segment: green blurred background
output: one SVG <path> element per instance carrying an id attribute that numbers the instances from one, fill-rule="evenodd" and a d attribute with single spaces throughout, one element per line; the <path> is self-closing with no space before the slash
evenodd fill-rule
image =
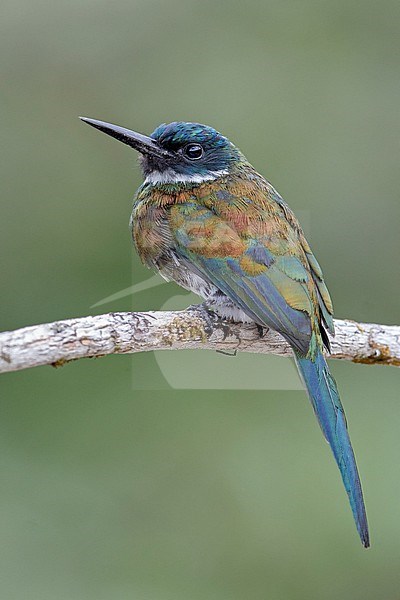
<path id="1" fill-rule="evenodd" d="M 398 1 L 209 1 L 3 0 L 0 12 L 1 88 L 1 275 L 0 330 L 110 310 L 157 309 L 165 305 L 184 305 L 188 298 L 171 283 L 92 308 L 97 301 L 150 277 L 133 253 L 128 226 L 132 196 L 141 179 L 133 152 L 78 122 L 79 113 L 150 133 L 160 121 L 194 120 L 211 124 L 233 139 L 260 171 L 264 172 L 298 214 L 305 214 L 311 244 L 324 269 L 338 317 L 386 323 L 399 323 L 399 202 L 400 6 Z M 126 600 L 353 599 L 400 599 L 400 421 L 399 370 L 333 362 L 332 369 L 339 382 L 364 485 L 372 537 L 371 551 L 361 549 L 337 470 L 303 391 L 173 389 L 154 354 L 81 361 L 56 370 L 48 367 L 1 376 L 0 387 L 0 598 L 15 600 Z M 283 374 L 290 363 L 275 359 Z M 222 366 L 236 360 L 219 356 Z M 169 353 L 173 365 L 180 355 Z"/>

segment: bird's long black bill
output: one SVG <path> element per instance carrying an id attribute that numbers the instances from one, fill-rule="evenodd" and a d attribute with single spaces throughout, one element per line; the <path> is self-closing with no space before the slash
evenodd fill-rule
<path id="1" fill-rule="evenodd" d="M 82 121 L 133 148 L 142 154 L 159 157 L 160 158 L 172 158 L 172 154 L 167 150 L 161 147 L 156 141 L 149 137 L 131 130 L 124 128 L 120 126 L 97 120 L 85 117 L 79 117 Z"/>

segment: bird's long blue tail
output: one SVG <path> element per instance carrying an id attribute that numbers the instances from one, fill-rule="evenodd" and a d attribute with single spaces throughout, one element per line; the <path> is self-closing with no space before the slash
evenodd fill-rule
<path id="1" fill-rule="evenodd" d="M 367 548 L 370 544 L 367 519 L 360 480 L 354 454 L 349 437 L 345 416 L 336 385 L 321 351 L 318 351 L 315 361 L 295 354 L 297 365 L 311 401 L 318 420 L 325 437 L 330 445 L 339 468 L 349 499 L 355 521 L 363 546 Z"/>

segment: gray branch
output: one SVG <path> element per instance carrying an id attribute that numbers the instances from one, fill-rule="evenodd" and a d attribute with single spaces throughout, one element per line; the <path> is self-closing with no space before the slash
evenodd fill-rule
<path id="1" fill-rule="evenodd" d="M 14 331 L 0 333 L 0 372 L 14 371 L 41 365 L 61 366 L 67 362 L 83 358 L 157 350 L 190 349 L 207 349 L 231 352 L 235 350 L 256 353 L 269 353 L 287 357 L 292 355 L 291 349 L 279 334 L 268 330 L 262 338 L 256 326 L 230 323 L 219 319 L 200 306 L 183 311 L 169 312 L 147 312 L 113 313 L 72 319 L 22 328 Z M 335 320 L 336 336 L 331 339 L 332 351 L 331 358 L 343 359 L 366 364 L 380 364 L 400 366 L 400 326 L 393 326 L 359 323 L 348 320 Z"/>

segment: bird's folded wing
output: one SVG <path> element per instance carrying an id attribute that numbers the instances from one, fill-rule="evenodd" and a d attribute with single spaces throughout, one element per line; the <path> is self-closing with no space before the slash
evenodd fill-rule
<path id="1" fill-rule="evenodd" d="M 325 283 L 321 268 L 312 251 L 305 237 L 293 212 L 280 195 L 269 183 L 268 185 L 268 195 L 273 203 L 274 201 L 282 210 L 286 220 L 296 229 L 299 241 L 305 254 L 316 288 L 318 299 L 319 308 L 324 325 L 329 332 L 334 336 L 333 307 L 329 292 Z"/>
<path id="2" fill-rule="evenodd" d="M 175 206 L 171 214 L 172 231 L 176 246 L 176 251 L 187 267 L 200 274 L 210 281 L 232 300 L 252 319 L 259 324 L 270 327 L 283 335 L 291 345 L 303 354 L 308 352 L 312 331 L 312 322 L 316 323 L 314 303 L 318 302 L 312 275 L 305 260 L 303 250 L 297 257 L 292 242 L 286 253 L 284 239 L 280 243 L 280 253 L 275 253 L 269 248 L 265 237 L 239 234 L 228 222 L 204 206 L 195 203 Z"/>

